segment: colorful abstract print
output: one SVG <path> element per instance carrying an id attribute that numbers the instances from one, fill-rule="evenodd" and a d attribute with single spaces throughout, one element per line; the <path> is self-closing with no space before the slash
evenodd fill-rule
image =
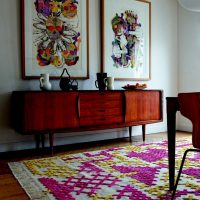
<path id="1" fill-rule="evenodd" d="M 34 40 L 34 44 L 37 50 L 36 58 L 39 66 L 44 67 L 50 65 L 54 67 L 62 67 L 66 64 L 68 66 L 75 66 L 79 58 L 79 49 L 81 41 L 81 36 L 79 30 L 79 19 L 78 14 L 79 8 L 79 4 L 78 0 L 35 0 L 34 5 L 37 17 L 33 21 L 33 26 L 34 30 L 33 34 Z"/>
<path id="2" fill-rule="evenodd" d="M 141 144 L 136 146 L 119 147 L 96 151 L 67 155 L 63 155 L 55 157 L 40 159 L 11 163 L 9 165 L 13 173 L 23 187 L 32 199 L 71 200 L 113 200 L 117 199 L 124 200 L 171 200 L 171 194 L 169 188 L 168 163 L 167 141 L 163 141 L 158 143 Z M 175 199 L 200 199 L 200 187 L 199 183 L 200 175 L 200 154 L 194 153 L 189 155 L 186 160 L 176 194 Z M 176 143 L 176 174 L 181 162 L 182 156 L 185 150 L 191 147 L 191 138 L 179 140 Z"/>
<path id="3" fill-rule="evenodd" d="M 143 66 L 144 48 L 144 41 L 142 25 L 141 23 L 138 23 L 138 16 L 134 11 L 126 10 L 124 13 L 118 14 L 113 18 L 111 22 L 114 35 L 114 39 L 112 42 L 112 56 L 111 56 L 114 62 L 114 66 L 118 68 L 119 67 L 127 68 L 131 67 L 132 68 L 139 67 Z"/>

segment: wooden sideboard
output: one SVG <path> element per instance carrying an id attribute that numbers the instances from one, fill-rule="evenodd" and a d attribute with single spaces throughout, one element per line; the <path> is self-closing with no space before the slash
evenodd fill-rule
<path id="1" fill-rule="evenodd" d="M 12 95 L 12 125 L 15 130 L 23 134 L 34 134 L 36 139 L 36 147 L 39 147 L 41 141 L 44 148 L 44 134 L 48 133 L 51 148 L 53 151 L 53 137 L 54 133 L 67 132 L 84 131 L 106 129 L 114 128 L 129 127 L 130 141 L 131 139 L 132 126 L 138 125 L 142 125 L 143 135 L 143 140 L 145 140 L 145 125 L 152 123 L 161 122 L 163 117 L 163 95 L 161 90 L 123 90 L 105 91 L 88 90 L 84 91 L 72 91 L 68 92 L 58 91 L 14 91 Z"/>

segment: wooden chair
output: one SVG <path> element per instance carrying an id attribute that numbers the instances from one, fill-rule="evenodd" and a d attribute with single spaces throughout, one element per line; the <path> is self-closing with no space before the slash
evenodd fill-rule
<path id="1" fill-rule="evenodd" d="M 197 93 L 179 93 L 178 95 L 178 99 L 179 107 L 181 114 L 190 120 L 191 120 L 193 126 L 192 137 L 192 142 L 194 149 L 187 149 L 184 154 L 182 160 L 181 164 L 177 178 L 174 188 L 171 200 L 175 199 L 174 198 L 175 194 L 180 177 L 184 163 L 185 160 L 188 152 L 194 151 L 196 152 L 200 152 L 200 92 L 195 92 Z"/>

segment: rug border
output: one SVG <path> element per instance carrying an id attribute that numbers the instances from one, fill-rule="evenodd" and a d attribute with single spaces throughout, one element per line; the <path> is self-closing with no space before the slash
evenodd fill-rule
<path id="1" fill-rule="evenodd" d="M 32 178 L 31 177 L 32 182 L 30 184 L 30 178 L 29 174 L 31 174 L 26 168 L 22 162 L 24 161 L 19 161 L 21 162 L 9 162 L 8 165 L 11 171 L 12 171 L 12 175 L 14 176 L 16 180 L 20 185 L 24 191 L 28 196 L 31 199 L 36 199 L 51 200 L 52 198 L 48 195 L 44 193 L 44 190 L 47 188 L 41 188 L 41 184 L 37 183 L 38 181 Z M 39 188 L 40 190 L 36 189 Z M 15 172 L 18 171 L 18 173 Z M 31 189 L 34 188 L 34 190 Z"/>

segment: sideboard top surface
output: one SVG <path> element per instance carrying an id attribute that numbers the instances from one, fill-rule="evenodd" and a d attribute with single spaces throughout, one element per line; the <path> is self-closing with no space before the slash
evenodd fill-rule
<path id="1" fill-rule="evenodd" d="M 54 90 L 45 91 L 39 90 L 29 90 L 13 91 L 14 92 L 22 92 L 20 93 L 33 92 L 33 93 L 36 92 L 46 93 L 49 92 L 61 92 L 65 93 L 76 92 L 98 92 L 102 93 L 107 92 L 118 92 L 116 91 L 120 92 L 133 91 L 137 92 L 138 91 L 164 91 L 160 89 L 136 89 L 126 90 L 120 89 L 118 90 L 106 90 L 102 91 L 98 90 L 78 90 L 74 91 L 70 90 L 71 91 Z"/>

